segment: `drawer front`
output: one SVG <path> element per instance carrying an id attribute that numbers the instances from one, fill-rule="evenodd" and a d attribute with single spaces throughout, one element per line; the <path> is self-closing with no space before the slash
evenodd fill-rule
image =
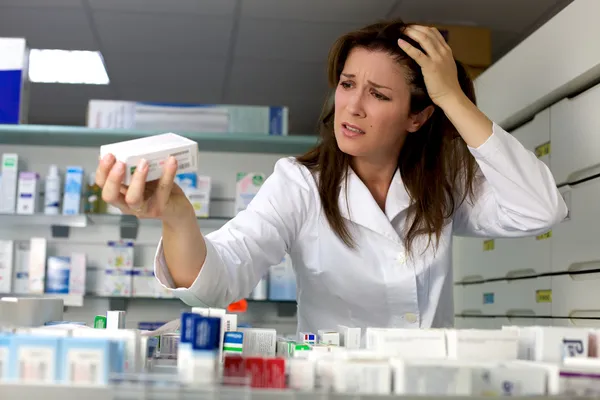
<path id="1" fill-rule="evenodd" d="M 600 261 L 600 177 L 571 187 L 564 187 L 560 189 L 569 209 L 568 218 L 553 228 L 552 233 L 551 263 L 553 272 L 575 272 L 583 269 L 600 268 L 600 264 L 595 266 L 595 262 Z"/>
<path id="2" fill-rule="evenodd" d="M 585 176 L 593 175 L 596 167 L 600 166 L 600 113 L 598 109 L 600 102 L 600 84 L 591 88 L 572 99 L 564 99 L 550 108 L 551 156 L 552 161 L 551 166 L 557 184 L 570 183 Z"/>
<path id="3" fill-rule="evenodd" d="M 552 315 L 555 317 L 580 318 L 596 318 L 600 316 L 600 272 L 588 273 L 552 276 Z M 600 261 L 597 261 L 595 266 L 600 267 Z"/>

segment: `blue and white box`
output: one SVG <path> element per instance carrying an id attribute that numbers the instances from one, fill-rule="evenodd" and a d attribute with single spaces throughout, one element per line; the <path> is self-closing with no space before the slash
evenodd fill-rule
<path id="1" fill-rule="evenodd" d="M 61 337 L 16 335 L 11 338 L 12 344 L 9 357 L 8 379 L 14 381 L 18 381 L 22 383 L 28 383 L 51 384 L 57 382 L 60 375 L 59 370 Z"/>
<path id="2" fill-rule="evenodd" d="M 180 378 L 185 379 L 186 375 L 189 371 L 192 355 L 192 346 L 191 344 L 195 320 L 201 316 L 195 313 L 186 312 L 181 314 L 181 319 L 180 338 L 177 351 L 178 352 L 177 359 L 177 365 Z"/>
<path id="3" fill-rule="evenodd" d="M 28 71 L 29 65 L 29 50 L 25 38 L 0 38 L 0 124 L 26 124 L 28 119 L 29 85 Z"/>
<path id="4" fill-rule="evenodd" d="M 8 379 L 8 373 L 9 353 L 10 345 L 12 336 L 7 334 L 0 333 L 0 382 Z"/>
<path id="5" fill-rule="evenodd" d="M 78 166 L 68 166 L 66 173 L 64 190 L 63 209 L 63 215 L 76 215 L 80 213 L 81 199 L 83 180 L 83 168 Z"/>
<path id="6" fill-rule="evenodd" d="M 69 257 L 64 257 L 52 256 L 48 257 L 47 264 L 45 289 L 45 293 L 62 294 L 69 294 L 70 269 L 71 269 Z"/>
<path id="7" fill-rule="evenodd" d="M 243 346 L 244 336 L 243 332 L 225 332 L 224 338 L 223 349 L 223 354 L 243 354 Z"/>
<path id="8" fill-rule="evenodd" d="M 288 134 L 289 111 L 287 107 L 279 106 L 223 105 L 213 104 L 176 104 L 107 100 L 95 100 L 89 100 L 88 107 L 87 126 L 92 128 L 115 129 L 133 129 L 161 131 L 212 133 L 223 133 L 269 135 L 283 136 Z"/>
<path id="9" fill-rule="evenodd" d="M 268 287 L 268 297 L 270 300 L 283 301 L 292 301 L 296 300 L 296 294 L 297 288 L 295 275 L 289 255 L 286 254 L 280 263 L 277 265 L 270 267 L 268 278 L 269 278 Z"/>

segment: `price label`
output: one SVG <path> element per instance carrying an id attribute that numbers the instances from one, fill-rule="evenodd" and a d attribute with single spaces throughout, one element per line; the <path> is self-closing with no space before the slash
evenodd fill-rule
<path id="1" fill-rule="evenodd" d="M 550 141 L 540 145 L 535 148 L 535 153 L 538 158 L 540 158 L 544 156 L 549 155 L 551 151 L 551 145 Z"/>
<path id="2" fill-rule="evenodd" d="M 552 290 L 537 290 L 536 293 L 536 302 L 539 303 L 551 303 L 552 301 Z"/>
<path id="3" fill-rule="evenodd" d="M 541 240 L 548 239 L 552 237 L 552 231 L 549 231 L 541 235 L 536 236 L 536 240 Z"/>
<path id="4" fill-rule="evenodd" d="M 483 250 L 486 251 L 490 251 L 494 250 L 495 246 L 495 243 L 493 239 L 489 239 L 491 240 L 485 240 L 483 243 Z"/>

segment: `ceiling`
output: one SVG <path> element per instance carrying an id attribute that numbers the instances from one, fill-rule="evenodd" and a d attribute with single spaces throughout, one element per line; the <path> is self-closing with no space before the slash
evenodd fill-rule
<path id="1" fill-rule="evenodd" d="M 312 134 L 326 90 L 325 64 L 328 48 L 337 36 L 349 30 L 381 18 L 398 16 L 408 21 L 477 25 L 492 28 L 493 56 L 495 61 L 567 5 L 572 0 L 0 0 L 0 37 L 26 37 L 31 48 L 98 50 L 102 52 L 111 84 L 106 86 L 31 84 L 29 123 L 84 125 L 87 102 L 91 99 L 117 99 L 166 102 L 286 105 L 290 108 L 290 129 L 293 133 Z"/>

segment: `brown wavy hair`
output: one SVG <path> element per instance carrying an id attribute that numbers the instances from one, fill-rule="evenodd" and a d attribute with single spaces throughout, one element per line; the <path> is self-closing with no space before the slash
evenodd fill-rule
<path id="1" fill-rule="evenodd" d="M 434 111 L 428 120 L 418 131 L 407 135 L 399 156 L 398 167 L 410 199 L 403 241 L 409 255 L 415 239 L 421 235 L 428 235 L 427 248 L 435 236 L 435 248 L 437 248 L 442 231 L 457 208 L 474 190 L 474 179 L 477 169 L 477 165 L 466 144 L 442 110 L 433 103 L 427 92 L 420 66 L 398 46 L 397 42 L 400 37 L 423 51 L 415 41 L 402 33 L 407 25 L 400 19 L 375 23 L 341 36 L 330 49 L 328 60 L 328 81 L 333 92 L 329 94 L 319 118 L 319 131 L 321 138 L 317 146 L 301 156 L 297 157 L 297 161 L 314 173 L 318 173 L 318 189 L 324 213 L 332 229 L 350 247 L 354 247 L 354 241 L 339 209 L 338 200 L 342 182 L 350 165 L 351 157 L 339 150 L 334 133 L 334 93 L 346 60 L 351 50 L 356 47 L 388 53 L 405 68 L 407 80 L 411 88 L 410 111 L 412 115 L 418 113 L 430 105 L 434 106 Z M 462 64 L 456 61 L 460 86 L 469 99 L 475 103 L 475 96 L 472 82 Z"/>

